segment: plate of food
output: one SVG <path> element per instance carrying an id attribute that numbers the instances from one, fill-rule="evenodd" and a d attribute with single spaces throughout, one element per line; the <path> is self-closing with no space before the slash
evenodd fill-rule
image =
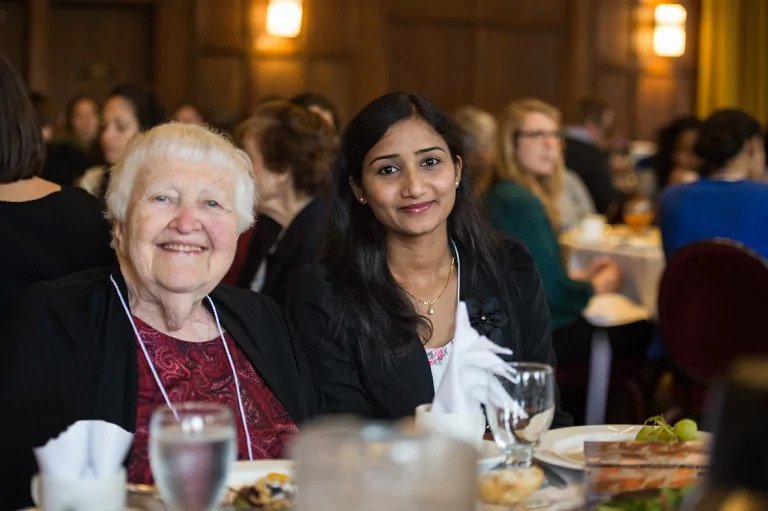
<path id="1" fill-rule="evenodd" d="M 576 470 L 583 470 L 585 461 L 583 447 L 584 441 L 620 441 L 633 440 L 643 426 L 639 425 L 592 425 L 590 426 L 579 426 L 555 429 L 548 431 L 542 438 L 539 445 L 534 454 L 535 458 L 546 463 L 564 468 Z"/>
<path id="2" fill-rule="evenodd" d="M 667 424 L 661 415 L 648 418 L 644 425 L 591 425 L 554 429 L 547 432 L 543 437 L 534 455 L 538 460 L 552 465 L 575 470 L 583 470 L 585 465 L 584 442 L 618 442 L 629 441 L 666 442 L 696 440 L 708 441 L 710 437 L 708 433 L 699 431 L 695 422 L 689 419 L 682 419 L 673 425 Z"/>
<path id="3" fill-rule="evenodd" d="M 257 460 L 253 461 L 239 461 L 234 464 L 227 479 L 227 493 L 225 502 L 230 505 L 236 510 L 243 509 L 286 510 L 292 506 L 295 498 L 296 487 L 294 477 L 294 462 L 290 460 Z"/>

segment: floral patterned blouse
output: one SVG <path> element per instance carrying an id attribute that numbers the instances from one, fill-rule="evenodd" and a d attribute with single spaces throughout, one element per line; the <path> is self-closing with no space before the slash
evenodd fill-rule
<path id="1" fill-rule="evenodd" d="M 431 371 L 435 390 L 437 390 L 441 382 L 449 361 L 452 347 L 452 341 L 449 341 L 446 345 L 436 348 L 425 348 Z"/>

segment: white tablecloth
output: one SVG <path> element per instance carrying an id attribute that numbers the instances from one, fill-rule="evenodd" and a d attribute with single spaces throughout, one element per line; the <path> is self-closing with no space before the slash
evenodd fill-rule
<path id="1" fill-rule="evenodd" d="M 653 229 L 645 236 L 634 235 L 624 226 L 608 227 L 603 237 L 597 241 L 581 241 L 578 231 L 571 231 L 561 235 L 560 242 L 566 254 L 568 269 L 584 268 L 594 257 L 608 257 L 618 264 L 622 271 L 622 279 L 619 293 L 649 309 L 654 317 L 656 314 L 657 294 L 661 276 L 666 265 L 658 229 Z"/>

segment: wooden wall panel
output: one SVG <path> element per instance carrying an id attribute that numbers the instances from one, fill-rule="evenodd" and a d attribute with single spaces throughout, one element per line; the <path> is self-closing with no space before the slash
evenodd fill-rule
<path id="1" fill-rule="evenodd" d="M 328 97 L 336 106 L 343 123 L 349 121 L 355 112 L 352 101 L 353 96 L 352 89 L 352 83 L 360 77 L 352 76 L 351 65 L 345 60 L 314 60 L 309 63 L 307 70 L 306 88 Z"/>
<path id="2" fill-rule="evenodd" d="M 638 98 L 636 128 L 639 133 L 645 134 L 645 138 L 653 139 L 656 132 L 661 123 L 679 113 L 677 105 L 675 78 L 667 76 L 654 76 L 640 76 L 637 85 L 637 94 Z"/>
<path id="3" fill-rule="evenodd" d="M 74 28 L 52 14 L 54 10 L 80 8 L 95 11 L 121 7 L 144 8 L 151 13 L 149 41 L 152 46 L 147 73 L 132 72 L 133 77 L 153 84 L 168 107 L 182 100 L 196 102 L 215 117 L 229 119 L 251 109 L 258 97 L 269 94 L 289 95 L 312 88 L 336 101 L 346 119 L 377 95 L 393 89 L 419 89 L 448 109 L 470 102 L 495 111 L 513 97 L 537 95 L 571 113 L 579 99 L 589 94 L 602 96 L 615 107 L 620 128 L 630 137 L 652 138 L 656 126 L 693 107 L 696 65 L 696 32 L 700 0 L 681 0 L 688 10 L 688 50 L 682 59 L 665 59 L 651 55 L 649 43 L 653 7 L 662 0 L 415 0 L 306 0 L 302 34 L 293 40 L 265 36 L 266 0 L 0 0 L 0 7 L 21 4 L 30 14 L 23 31 L 0 30 L 0 44 L 25 32 L 23 66 L 27 79 L 45 89 L 49 81 L 64 97 L 74 93 L 55 70 L 58 53 L 39 54 L 49 37 L 60 40 L 59 32 L 97 34 L 94 39 L 111 39 L 117 25 L 109 19 L 102 22 L 111 33 L 101 34 L 102 27 Z M 76 45 L 68 49 L 70 59 L 80 59 L 89 53 Z M 55 17 L 58 28 L 48 28 Z"/>
<path id="4" fill-rule="evenodd" d="M 27 67 L 25 60 L 27 49 L 26 35 L 27 15 L 25 7 L 21 1 L 17 0 L 4 0 L 0 2 L 0 52 L 7 57 L 14 66 L 18 69 L 20 73 L 25 74 Z"/>
<path id="5" fill-rule="evenodd" d="M 474 66 L 474 39 L 472 29 L 445 25 L 400 24 L 392 22 L 387 35 L 388 44 L 388 90 L 410 90 L 424 93 L 439 105 L 449 109 L 465 103 L 473 98 L 474 82 L 477 78 L 477 71 Z"/>
<path id="6" fill-rule="evenodd" d="M 245 75 L 245 61 L 239 57 L 204 57 L 197 60 L 197 79 L 198 87 L 197 102 L 198 106 L 214 124 L 226 126 L 237 122 L 243 113 L 243 108 L 246 102 Z"/>
<path id="7" fill-rule="evenodd" d="M 294 59 L 283 58 L 279 59 L 258 59 L 251 62 L 252 79 L 256 85 L 255 91 L 255 101 L 266 96 L 277 95 L 286 98 L 305 91 L 306 87 L 306 67 L 303 59 L 293 58 Z"/>
<path id="8" fill-rule="evenodd" d="M 485 82 L 483 104 L 495 112 L 514 99 L 533 96 L 555 104 L 561 104 L 564 79 L 561 58 L 565 39 L 560 35 L 543 32 L 489 30 L 487 68 L 478 70 L 477 76 Z"/>
<path id="9" fill-rule="evenodd" d="M 79 93 L 87 93 L 102 101 L 115 84 L 126 81 L 146 86 L 152 85 L 152 27 L 153 11 L 151 5 L 103 5 L 98 8 L 81 7 L 76 4 L 56 3 L 51 6 L 51 16 L 56 22 L 50 24 L 50 31 L 48 55 L 49 102 L 52 108 L 60 110 L 72 95 Z"/>
<path id="10" fill-rule="evenodd" d="M 196 25 L 197 41 L 199 45 L 205 47 L 235 49 L 241 50 L 246 48 L 247 44 L 248 5 L 246 0 L 196 0 Z"/>
<path id="11" fill-rule="evenodd" d="M 632 33 L 633 21 L 633 14 L 636 0 L 602 0 L 596 13 L 599 30 L 595 33 L 598 56 L 601 63 L 616 66 L 632 67 L 633 61 Z"/>
<path id="12" fill-rule="evenodd" d="M 496 23 L 501 22 L 516 25 L 536 24 L 543 25 L 554 25 L 565 22 L 566 0 L 482 0 L 479 2 L 480 8 L 480 16 L 484 19 Z"/>
<path id="13" fill-rule="evenodd" d="M 354 42 L 350 37 L 350 27 L 355 21 L 353 3 L 360 3 L 359 0 L 315 0 L 307 3 L 305 25 L 307 32 L 307 51 L 312 54 L 335 54 L 340 55 L 347 54 Z"/>
<path id="14" fill-rule="evenodd" d="M 625 136 L 632 133 L 631 128 L 634 124 L 635 111 L 634 92 L 635 85 L 633 76 L 620 69 L 611 69 L 605 68 L 601 71 L 598 86 L 593 94 L 607 102 L 615 112 L 615 127 L 617 134 Z"/>
<path id="15" fill-rule="evenodd" d="M 425 21 L 439 19 L 452 19 L 464 22 L 470 21 L 476 16 L 479 3 L 478 1 L 456 0 L 382 0 L 387 10 L 388 15 L 396 18 L 403 17 L 411 19 L 420 19 Z"/>

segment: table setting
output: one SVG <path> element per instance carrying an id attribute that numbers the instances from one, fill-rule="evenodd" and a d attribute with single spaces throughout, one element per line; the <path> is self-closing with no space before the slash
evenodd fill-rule
<path id="1" fill-rule="evenodd" d="M 397 422 L 365 421 L 347 416 L 321 418 L 305 425 L 289 445 L 288 459 L 235 461 L 235 421 L 233 412 L 223 404 L 190 402 L 158 407 L 151 416 L 149 454 L 155 486 L 127 484 L 122 462 L 130 446 L 132 434 L 104 421 L 80 421 L 36 451 L 40 473 L 31 481 L 36 504 L 44 511 L 88 510 L 202 511 L 251 509 L 309 511 L 490 511 L 543 509 L 561 511 L 585 508 L 629 489 L 655 489 L 652 475 L 661 470 L 666 471 L 665 485 L 692 484 L 706 470 L 708 437 L 684 420 L 671 426 L 658 416 L 643 425 L 598 425 L 550 429 L 555 413 L 555 385 L 553 368 L 547 364 L 504 360 L 512 353 L 488 340 L 471 327 L 464 303 L 458 308 L 454 352 L 433 401 L 417 407 L 413 417 Z M 637 473 L 647 474 L 638 484 Z"/>

